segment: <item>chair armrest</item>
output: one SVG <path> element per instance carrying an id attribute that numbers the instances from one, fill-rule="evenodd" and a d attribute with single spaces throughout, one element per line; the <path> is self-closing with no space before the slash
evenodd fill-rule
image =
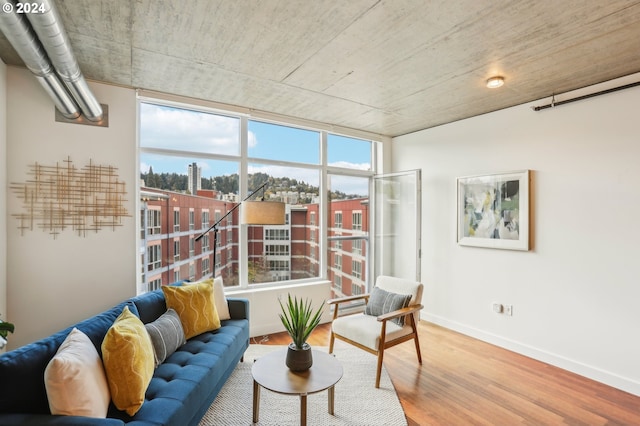
<path id="1" fill-rule="evenodd" d="M 363 295 L 359 295 L 349 296 L 327 300 L 326 303 L 330 305 L 337 304 L 335 305 L 342 303 L 347 302 L 364 299 L 365 299 L 366 302 L 370 296 L 369 294 L 361 294 Z"/>
<path id="2" fill-rule="evenodd" d="M 407 307 L 378 316 L 377 320 L 381 322 L 404 316 L 420 311 L 423 307 L 423 305 L 413 305 Z"/>

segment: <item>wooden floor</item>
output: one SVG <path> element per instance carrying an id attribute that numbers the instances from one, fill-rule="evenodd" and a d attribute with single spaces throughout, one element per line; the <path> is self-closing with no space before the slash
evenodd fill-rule
<path id="1" fill-rule="evenodd" d="M 404 343 L 386 351 L 384 362 L 402 404 L 409 425 L 506 425 L 640 425 L 640 397 L 627 393 L 532 359 L 438 326 L 422 321 L 419 328 L 423 365 L 418 365 L 413 342 Z M 316 328 L 309 341 L 311 345 L 328 346 L 330 328 L 327 323 Z M 285 332 L 263 338 L 259 337 L 254 340 L 264 344 L 288 344 L 291 340 Z M 374 386 L 375 373 L 372 369 L 370 386 Z"/>

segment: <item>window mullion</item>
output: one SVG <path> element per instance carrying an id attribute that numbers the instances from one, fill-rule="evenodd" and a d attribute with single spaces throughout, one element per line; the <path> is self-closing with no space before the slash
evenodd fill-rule
<path id="1" fill-rule="evenodd" d="M 240 202 L 248 192 L 248 119 L 245 117 L 240 117 L 240 161 L 238 203 Z M 239 269 L 238 274 L 239 286 L 244 289 L 248 288 L 248 227 L 241 224 L 238 218 L 237 228 L 238 226 L 238 259 Z M 240 219 L 240 213 L 236 216 Z"/>

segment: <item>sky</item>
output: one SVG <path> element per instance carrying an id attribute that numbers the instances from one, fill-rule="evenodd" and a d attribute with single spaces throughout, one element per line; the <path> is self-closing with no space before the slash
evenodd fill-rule
<path id="1" fill-rule="evenodd" d="M 240 122 L 238 118 L 143 103 L 141 107 L 140 146 L 187 151 L 183 156 L 162 156 L 141 152 L 140 161 L 141 172 L 147 172 L 152 166 L 154 173 L 173 172 L 187 175 L 187 166 L 195 161 L 202 170 L 202 177 L 208 177 L 238 173 L 238 163 L 233 161 L 212 160 L 200 158 L 189 154 L 199 152 L 212 154 L 239 155 Z M 319 164 L 319 132 L 249 120 L 248 153 L 250 157 L 311 164 Z M 371 162 L 371 142 L 335 135 L 329 135 L 327 148 L 329 165 L 369 171 Z M 249 173 L 261 172 L 276 177 L 294 178 L 315 186 L 319 186 L 319 174 L 317 170 L 260 164 L 249 164 Z M 346 179 L 335 177 L 331 181 L 332 189 L 350 193 L 367 193 L 366 179 Z"/>

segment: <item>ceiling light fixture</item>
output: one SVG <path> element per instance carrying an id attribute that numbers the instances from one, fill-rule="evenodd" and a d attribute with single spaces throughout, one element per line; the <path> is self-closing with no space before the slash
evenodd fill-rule
<path id="1" fill-rule="evenodd" d="M 496 88 L 501 87 L 504 83 L 504 78 L 500 76 L 490 77 L 486 82 L 487 89 L 488 88 Z"/>

